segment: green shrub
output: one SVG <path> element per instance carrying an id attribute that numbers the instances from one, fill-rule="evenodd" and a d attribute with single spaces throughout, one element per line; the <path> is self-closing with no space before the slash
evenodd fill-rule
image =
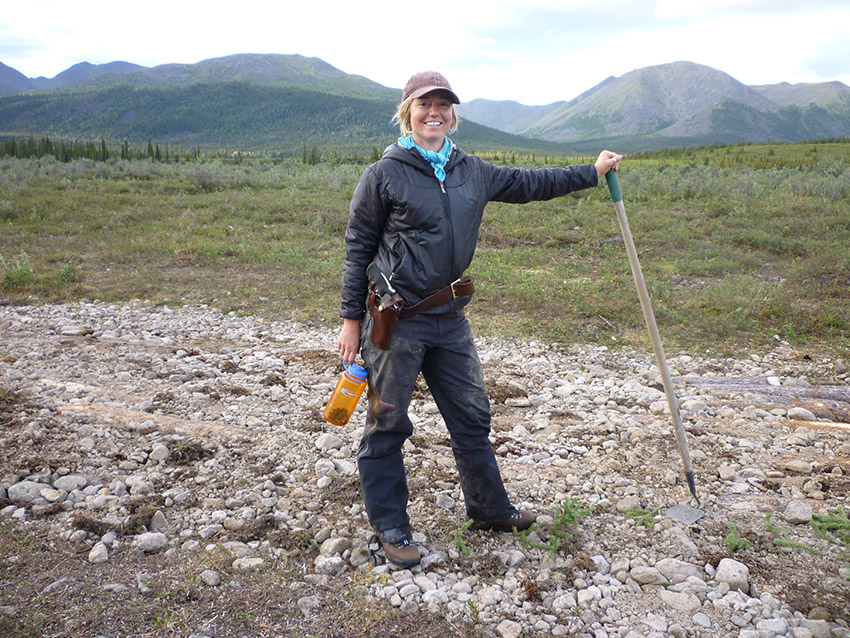
<path id="1" fill-rule="evenodd" d="M 3 269 L 2 282 L 4 291 L 16 291 L 18 292 L 26 290 L 32 285 L 35 279 L 35 275 L 29 263 L 29 257 L 26 252 L 22 250 L 18 256 L 8 261 L 0 253 L 0 265 Z"/>

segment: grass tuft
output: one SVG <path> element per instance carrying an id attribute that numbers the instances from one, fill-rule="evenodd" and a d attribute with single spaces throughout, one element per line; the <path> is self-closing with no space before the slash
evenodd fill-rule
<path id="1" fill-rule="evenodd" d="M 731 554 L 738 550 L 750 550 L 753 546 L 752 542 L 740 536 L 735 523 L 729 521 L 728 526 L 729 532 L 725 540 L 728 551 Z"/>
<path id="2" fill-rule="evenodd" d="M 537 528 L 536 522 L 526 530 L 520 531 L 514 531 L 514 536 L 527 547 L 531 547 L 548 551 L 549 560 L 552 560 L 557 553 L 568 541 L 574 537 L 574 533 L 582 519 L 594 513 L 595 507 L 582 508 L 579 504 L 579 500 L 575 498 L 568 498 L 558 505 L 555 512 L 553 525 L 549 532 L 548 541 L 541 543 L 534 540 L 530 536 Z"/>

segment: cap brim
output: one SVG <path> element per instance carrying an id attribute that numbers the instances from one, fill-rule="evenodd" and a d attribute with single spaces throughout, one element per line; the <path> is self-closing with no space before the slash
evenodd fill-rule
<path id="1" fill-rule="evenodd" d="M 410 94 L 409 97 L 414 98 L 419 98 L 433 91 L 442 91 L 448 94 L 451 100 L 454 104 L 460 104 L 460 100 L 454 92 L 441 86 L 428 86 L 417 89 Z"/>

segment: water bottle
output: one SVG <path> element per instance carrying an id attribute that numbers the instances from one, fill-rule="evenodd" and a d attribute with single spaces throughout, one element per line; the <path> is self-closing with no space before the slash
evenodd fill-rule
<path id="1" fill-rule="evenodd" d="M 353 413 L 367 383 L 368 371 L 361 366 L 355 363 L 348 365 L 344 363 L 345 370 L 340 376 L 333 392 L 325 408 L 323 416 L 329 423 L 339 426 L 346 425 Z"/>

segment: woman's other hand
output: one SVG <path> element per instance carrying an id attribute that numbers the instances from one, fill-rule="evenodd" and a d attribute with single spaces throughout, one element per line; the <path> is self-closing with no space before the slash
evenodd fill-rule
<path id="1" fill-rule="evenodd" d="M 600 179 L 611 170 L 618 171 L 618 162 L 622 159 L 622 155 L 607 150 L 603 150 L 600 154 L 595 164 L 598 176 Z"/>

